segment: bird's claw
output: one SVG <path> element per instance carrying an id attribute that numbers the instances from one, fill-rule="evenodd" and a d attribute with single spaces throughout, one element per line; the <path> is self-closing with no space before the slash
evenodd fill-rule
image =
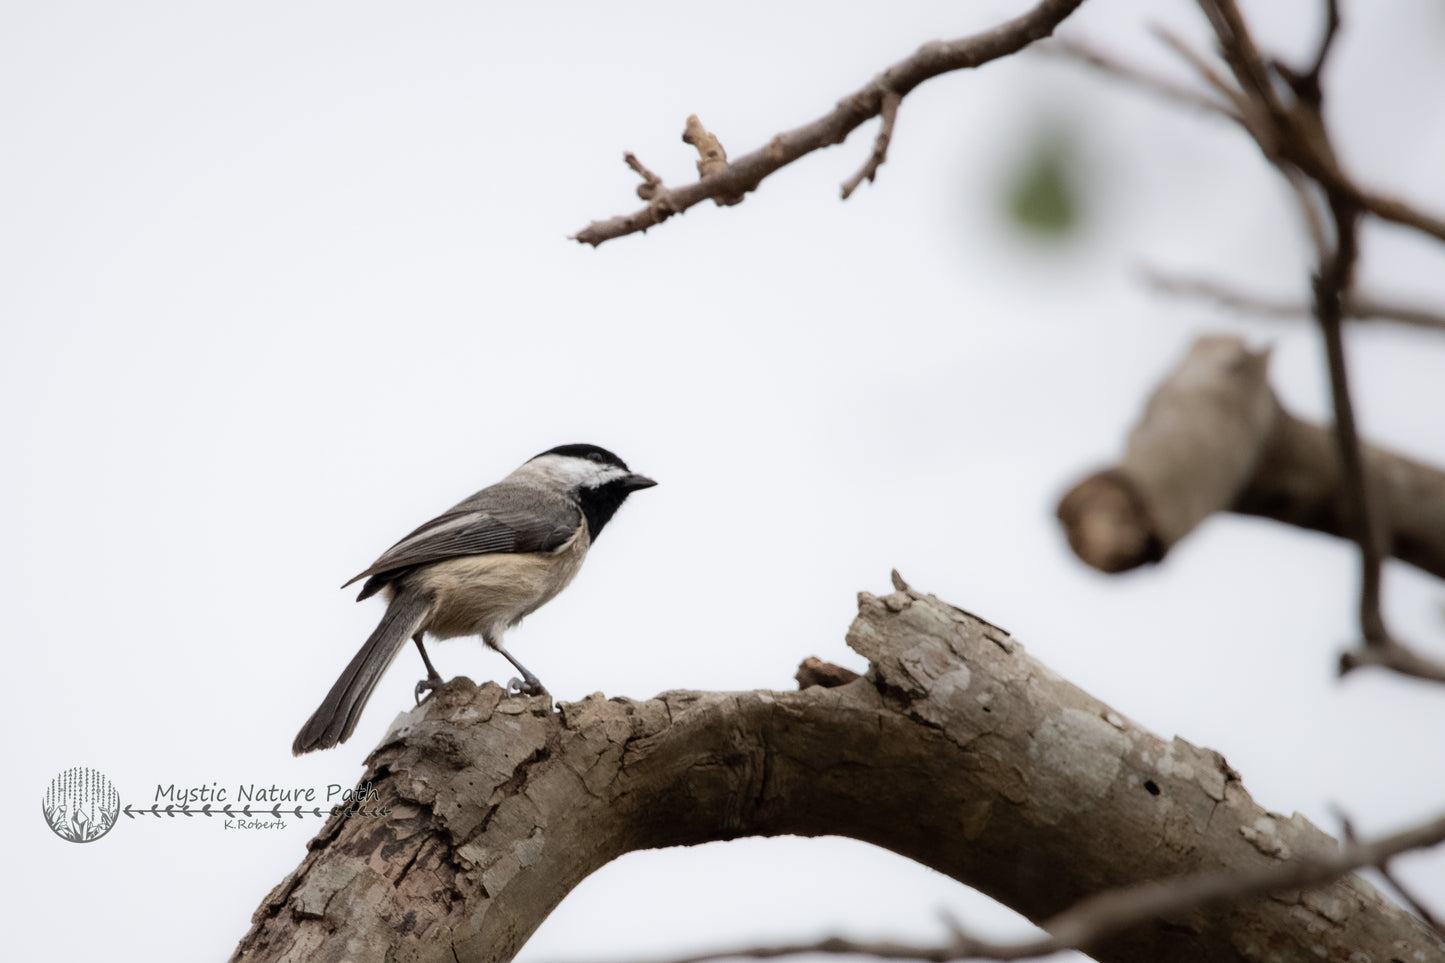
<path id="1" fill-rule="evenodd" d="M 421 704 L 423 695 L 431 692 L 438 688 L 443 684 L 443 680 L 438 676 L 430 676 L 417 682 L 414 688 L 414 698 L 418 706 Z"/>
<path id="2" fill-rule="evenodd" d="M 508 690 L 526 696 L 535 696 L 547 694 L 545 689 L 538 679 L 532 678 L 526 680 L 514 677 L 508 681 Z"/>

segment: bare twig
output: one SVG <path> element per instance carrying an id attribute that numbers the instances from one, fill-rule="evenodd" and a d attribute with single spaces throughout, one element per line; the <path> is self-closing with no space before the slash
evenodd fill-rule
<path id="1" fill-rule="evenodd" d="M 1382 860 L 1375 868 L 1396 893 L 1412 910 L 1418 916 L 1438 934 L 1445 938 L 1445 922 L 1432 913 L 1413 893 L 1410 888 L 1404 885 L 1389 869 L 1389 860 Z M 1351 846 L 1359 842 L 1351 819 L 1341 811 L 1337 811 L 1337 815 L 1341 822 L 1343 839 Z"/>
<path id="2" fill-rule="evenodd" d="M 1345 307 L 1346 317 L 1358 320 L 1379 320 L 1392 321 L 1411 326 L 1445 331 L 1445 313 L 1417 305 L 1407 304 L 1359 294 L 1351 294 L 1346 300 Z"/>
<path id="3" fill-rule="evenodd" d="M 637 187 L 637 193 L 643 200 L 650 200 L 662 187 L 662 181 L 660 177 L 645 166 L 640 161 L 632 152 L 625 152 L 624 160 L 628 167 L 637 173 L 643 178 L 643 183 Z"/>
<path id="4" fill-rule="evenodd" d="M 1327 20 L 1323 39 L 1315 61 L 1303 79 L 1315 90 L 1313 99 L 1317 102 L 1319 98 L 1320 85 L 1319 81 L 1327 58 L 1332 50 L 1333 44 L 1337 37 L 1341 22 L 1338 0 L 1326 0 Z"/>
<path id="5" fill-rule="evenodd" d="M 1330 247 L 1323 219 L 1311 193 L 1311 183 L 1301 171 L 1293 167 L 1284 166 L 1277 168 L 1289 184 L 1304 221 L 1318 260 L 1329 256 Z"/>
<path id="6" fill-rule="evenodd" d="M 1241 119 L 1229 104 L 1221 102 L 1193 88 L 1120 61 L 1086 44 L 1066 39 L 1057 39 L 1038 46 L 1040 52 L 1065 56 L 1107 74 L 1148 90 L 1164 98 L 1194 109 L 1223 116 L 1239 123 Z"/>
<path id="7" fill-rule="evenodd" d="M 1319 180 L 1327 198 L 1333 231 L 1333 248 L 1321 245 L 1319 267 L 1313 279 L 1313 309 L 1322 331 L 1326 351 L 1339 452 L 1355 538 L 1360 547 L 1362 573 L 1359 612 L 1362 635 L 1367 646 L 1383 646 L 1392 642 L 1383 617 L 1381 602 L 1381 574 L 1384 555 L 1364 467 L 1364 459 L 1350 392 L 1343 341 L 1344 305 L 1351 287 L 1358 253 L 1357 229 L 1361 208 L 1353 192 L 1319 177 L 1318 172 L 1296 165 Z M 1288 141 L 1304 129 L 1315 136 L 1309 139 L 1316 154 L 1330 157 L 1320 170 L 1336 170 L 1322 115 L 1323 92 L 1318 81 L 1338 30 L 1339 16 L 1333 0 L 1329 0 L 1329 21 L 1314 64 L 1301 80 L 1306 93 L 1287 109 L 1278 100 L 1234 0 L 1201 0 L 1201 5 L 1214 23 L 1223 53 L 1233 66 L 1242 86 L 1265 107 L 1280 128 L 1278 141 Z M 1287 161 L 1276 159 L 1276 167 L 1288 172 Z"/>
<path id="8" fill-rule="evenodd" d="M 1339 673 L 1343 675 L 1360 668 L 1373 666 L 1387 669 L 1396 673 L 1428 681 L 1445 683 L 1445 664 L 1422 656 L 1395 640 L 1389 639 L 1385 643 L 1354 648 L 1341 654 L 1339 664 Z"/>
<path id="9" fill-rule="evenodd" d="M 1304 73 L 1297 73 L 1279 61 L 1271 61 L 1271 68 L 1288 82 L 1296 97 L 1308 104 L 1318 106 L 1322 99 L 1321 75 L 1338 33 L 1341 23 L 1338 0 L 1326 0 L 1326 21 L 1325 32 L 1314 62 Z"/>
<path id="10" fill-rule="evenodd" d="M 1232 3 L 1221 6 L 1201 0 L 1207 16 L 1224 32 L 1220 39 L 1227 44 L 1245 43 L 1248 51 L 1233 50 L 1227 57 L 1242 85 L 1231 84 L 1208 60 L 1171 32 L 1156 26 L 1153 32 L 1195 70 L 1205 84 L 1227 101 L 1227 105 L 1080 44 L 1058 42 L 1050 47 L 1082 62 L 1165 98 L 1232 119 L 1249 132 L 1271 163 L 1292 165 L 1326 187 L 1346 193 L 1362 210 L 1374 216 L 1445 241 L 1445 218 L 1423 211 L 1402 200 L 1362 187 L 1344 174 L 1311 116 L 1317 117 L 1319 76 L 1338 32 L 1338 8 L 1333 4 L 1324 40 L 1312 66 L 1301 75 L 1274 60 L 1265 65 Z M 1300 103 L 1312 108 L 1305 116 L 1280 102 L 1268 78 L 1271 70 L 1289 83 Z"/>
<path id="11" fill-rule="evenodd" d="M 972 958 L 1015 960 L 1036 958 L 1069 949 L 1085 949 L 1147 921 L 1175 916 L 1220 903 L 1237 902 L 1286 890 L 1305 890 L 1318 887 L 1362 867 L 1377 867 L 1399 853 L 1433 846 L 1445 840 L 1445 815 L 1431 821 L 1369 844 L 1351 844 L 1332 856 L 1315 859 L 1295 859 L 1250 873 L 1214 872 L 1110 891 L 1090 898 L 1040 924 L 1049 936 L 1014 942 L 1002 942 L 973 937 L 950 920 L 951 939 L 941 944 L 914 944 L 886 941 L 858 941 L 837 937 L 817 941 L 727 949 L 673 959 L 668 963 L 704 963 L 729 957 L 763 959 L 814 953 L 932 961 L 936 963 Z"/>
<path id="12" fill-rule="evenodd" d="M 889 91 L 901 99 L 926 80 L 948 72 L 975 67 L 1014 53 L 1047 36 L 1084 0 L 1041 0 L 1032 10 L 987 31 L 953 41 L 927 43 L 911 56 L 892 66 L 855 93 L 842 99 L 834 110 L 812 122 L 774 137 L 766 146 L 733 160 L 721 171 L 681 187 L 660 190 L 645 209 L 626 215 L 594 222 L 573 236 L 576 241 L 596 246 L 608 240 L 644 230 L 709 198 L 740 197 L 757 188 L 768 175 L 813 151 L 843 142 L 852 131 L 869 119 L 882 114 Z"/>
<path id="13" fill-rule="evenodd" d="M 1190 46 L 1174 33 L 1159 25 L 1154 25 L 1151 30 L 1165 45 L 1169 47 L 1195 71 L 1203 81 L 1231 103 L 1234 108 L 1233 117 L 1248 128 L 1248 116 L 1251 106 L 1250 100 L 1234 87 L 1200 54 L 1193 50 Z"/>
<path id="14" fill-rule="evenodd" d="M 1304 301 L 1256 294 L 1213 279 L 1177 275 L 1146 267 L 1141 270 L 1141 276 L 1148 285 L 1163 293 L 1205 299 L 1222 307 L 1262 316 L 1284 318 L 1302 318 L 1312 314 L 1312 307 Z M 1345 300 L 1343 308 L 1345 318 L 1363 321 L 1388 321 L 1445 332 L 1445 313 L 1416 305 L 1411 305 L 1365 295 L 1352 293 Z"/>
<path id="15" fill-rule="evenodd" d="M 879 167 L 885 161 L 895 124 L 897 112 L 902 97 L 890 88 L 884 91 L 880 111 L 881 123 L 872 152 L 862 168 L 841 186 L 841 197 L 846 200 L 864 180 L 873 181 Z"/>
<path id="16" fill-rule="evenodd" d="M 1445 241 L 1445 219 L 1420 210 L 1409 204 L 1396 198 L 1367 191 L 1351 184 L 1340 185 L 1350 188 L 1356 201 L 1367 211 L 1380 219 L 1425 233 L 1441 241 Z"/>
<path id="17" fill-rule="evenodd" d="M 1201 0 L 1200 6 L 1213 27 L 1219 42 L 1220 52 L 1233 73 L 1242 91 L 1268 113 L 1277 117 L 1285 115 L 1286 109 L 1275 95 L 1268 70 L 1241 14 L 1233 0 Z"/>
<path id="18" fill-rule="evenodd" d="M 1215 27 L 1223 55 L 1230 64 L 1253 110 L 1245 112 L 1248 129 L 1269 161 L 1283 171 L 1292 166 L 1315 181 L 1332 198 L 1347 199 L 1360 210 L 1445 240 L 1445 220 L 1383 195 L 1363 189 L 1343 172 L 1326 134 L 1321 103 L 1320 76 L 1339 30 L 1339 12 L 1332 0 L 1326 30 L 1313 65 L 1302 77 L 1287 69 L 1276 72 L 1290 84 L 1302 83 L 1304 89 L 1290 105 L 1283 102 L 1233 0 L 1199 0 L 1200 5 Z"/>
<path id="19" fill-rule="evenodd" d="M 1391 636 L 1384 619 L 1381 597 L 1382 558 L 1391 550 L 1383 538 L 1351 399 L 1342 329 L 1358 254 L 1358 221 L 1368 208 L 1359 189 L 1346 178 L 1336 160 L 1323 117 L 1323 90 L 1319 81 L 1340 26 L 1338 6 L 1330 0 L 1327 26 L 1314 62 L 1303 75 L 1275 69 L 1290 85 L 1294 100 L 1284 103 L 1233 0 L 1198 0 L 1213 26 L 1222 52 L 1250 106 L 1243 110 L 1247 128 L 1268 160 L 1288 179 L 1299 200 L 1316 246 L 1319 264 L 1313 279 L 1313 312 L 1322 330 L 1335 418 L 1335 440 L 1341 467 L 1348 531 L 1360 547 L 1361 571 L 1359 622 L 1364 647 L 1343 653 L 1338 664 L 1341 675 L 1365 665 L 1377 665 L 1425 679 L 1445 682 L 1445 667 L 1414 653 Z M 1328 209 L 1332 239 L 1328 236 L 1307 179 L 1317 184 Z"/>
<path id="20" fill-rule="evenodd" d="M 1314 311 L 1323 333 L 1328 364 L 1339 451 L 1344 474 L 1345 490 L 1353 518 L 1354 537 L 1361 549 L 1362 580 L 1359 606 L 1361 630 L 1367 646 L 1382 646 L 1391 641 L 1383 619 L 1380 600 L 1382 557 L 1378 524 L 1375 518 L 1349 387 L 1342 333 L 1343 303 L 1351 281 L 1357 250 L 1358 207 L 1348 198 L 1337 195 L 1330 198 L 1335 231 L 1335 248 L 1332 256 L 1323 259 L 1314 280 Z"/>
<path id="21" fill-rule="evenodd" d="M 1326 27 L 1313 63 L 1302 73 L 1262 57 L 1234 0 L 1197 0 L 1215 32 L 1221 54 L 1235 78 L 1232 86 L 1212 65 L 1177 38 L 1160 30 L 1161 37 L 1212 87 L 1228 99 L 1267 160 L 1286 178 L 1297 197 L 1317 253 L 1318 267 L 1313 278 L 1313 313 L 1321 328 L 1326 351 L 1335 419 L 1335 435 L 1350 536 L 1360 545 L 1362 575 L 1358 616 L 1364 648 L 1342 654 L 1339 665 L 1342 674 L 1361 666 L 1378 665 L 1421 678 L 1445 682 L 1445 667 L 1417 654 L 1391 637 L 1384 620 L 1381 598 L 1382 563 L 1391 546 L 1382 543 L 1382 529 L 1371 494 L 1349 386 L 1342 331 L 1344 317 L 1360 305 L 1350 294 L 1358 251 L 1357 223 L 1365 212 L 1410 223 L 1445 240 L 1434 218 L 1367 194 L 1346 177 L 1337 160 L 1324 122 L 1321 77 L 1341 25 L 1337 0 L 1329 0 Z M 1330 217 L 1328 227 L 1319 211 L 1321 195 Z"/>

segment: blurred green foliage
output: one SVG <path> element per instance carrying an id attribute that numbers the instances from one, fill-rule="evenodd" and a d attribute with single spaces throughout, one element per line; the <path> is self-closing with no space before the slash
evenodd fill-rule
<path id="1" fill-rule="evenodd" d="M 1055 129 L 1038 132 L 1027 145 L 1020 161 L 1011 166 L 1003 195 L 1007 201 L 1007 212 L 1012 224 L 1026 234 L 1055 238 L 1069 237 L 1077 233 L 1081 225 L 1081 208 L 1077 175 L 1077 159 L 1070 137 L 1062 131 Z"/>

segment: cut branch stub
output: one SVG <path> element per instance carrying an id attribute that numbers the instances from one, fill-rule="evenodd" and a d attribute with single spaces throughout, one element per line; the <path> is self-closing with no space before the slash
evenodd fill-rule
<path id="1" fill-rule="evenodd" d="M 1000 629 L 908 588 L 880 597 L 862 593 L 848 643 L 872 662 L 870 676 L 836 688 L 814 687 L 802 692 L 669 692 L 645 702 L 596 696 L 552 710 L 548 698 L 510 697 L 495 685 L 453 679 L 420 707 L 401 716 L 368 761 L 386 818 L 334 818 L 319 834 L 302 864 L 264 900 L 233 959 L 240 961 L 506 961 L 579 881 L 624 852 L 756 835 L 840 835 L 874 843 L 938 870 L 1040 921 L 1112 886 L 1213 869 L 1249 870 L 1335 849 L 1335 842 L 1299 817 L 1283 818 L 1256 807 L 1218 753 L 1153 736 L 1046 669 Z M 1445 945 L 1353 876 L 1311 894 L 1287 894 L 1150 922 L 1089 949 L 1100 961 L 1156 961 L 1164 959 L 1314 961 L 1317 947 L 1337 956 L 1440 954 Z"/>
<path id="2" fill-rule="evenodd" d="M 1176 370 L 1157 387 L 1131 434 L 1122 463 L 1116 468 L 1086 478 L 1065 496 L 1058 509 L 1072 546 L 1084 561 L 1104 571 L 1117 572 L 1158 559 L 1210 514 L 1231 505 L 1250 477 L 1272 425 L 1275 406 L 1267 382 L 1268 351 L 1253 353 L 1237 338 L 1208 336 L 1197 340 Z"/>
<path id="3" fill-rule="evenodd" d="M 1267 352 L 1251 352 L 1241 339 L 1209 335 L 1197 341 L 1181 364 L 1153 394 L 1119 464 L 1081 479 L 1062 499 L 1057 510 L 1072 549 L 1083 561 L 1105 572 L 1123 571 L 1159 559 L 1211 512 L 1226 511 L 1261 516 L 1338 536 L 1346 534 L 1347 499 L 1332 430 L 1302 421 L 1283 410 L 1265 379 Z M 1445 471 L 1366 444 L 1363 457 L 1378 509 L 1383 546 L 1391 555 L 1445 579 Z"/>
<path id="4" fill-rule="evenodd" d="M 682 138 L 684 142 L 694 147 L 700 153 L 696 165 L 700 180 L 724 173 L 728 170 L 727 154 L 717 137 L 706 129 L 696 114 L 688 116 Z M 745 192 L 735 192 L 713 197 L 717 206 L 730 206 L 741 202 L 745 196 Z"/>
<path id="5" fill-rule="evenodd" d="M 844 667 L 813 657 L 807 657 L 801 663 L 794 677 L 800 690 L 816 686 L 836 687 L 848 684 L 860 678 L 858 673 Z"/>
<path id="6" fill-rule="evenodd" d="M 1064 526 L 1070 546 L 1077 556 L 1091 566 L 1106 573 L 1117 573 L 1162 560 L 1165 549 L 1139 489 L 1123 470 L 1108 469 L 1089 476 L 1079 482 L 1065 495 L 1057 509 L 1057 516 Z"/>

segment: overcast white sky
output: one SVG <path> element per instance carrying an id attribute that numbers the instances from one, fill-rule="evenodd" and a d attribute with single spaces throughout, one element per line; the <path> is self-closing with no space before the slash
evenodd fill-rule
<path id="1" fill-rule="evenodd" d="M 1156 732 L 1220 749 L 1261 804 L 1336 829 L 1331 803 L 1380 832 L 1445 806 L 1442 691 L 1379 676 L 1333 681 L 1334 655 L 1353 633 L 1355 555 L 1337 541 L 1246 518 L 1213 519 L 1159 568 L 1107 580 L 1070 557 L 1051 514 L 1059 493 L 1114 453 L 1149 389 L 1202 331 L 1233 331 L 1274 345 L 1273 380 L 1292 410 L 1318 419 L 1327 409 L 1320 345 L 1307 324 L 1247 321 L 1147 294 L 1133 276 L 1140 264 L 1192 270 L 1303 298 L 1308 252 L 1281 186 L 1228 125 L 1179 114 L 1066 65 L 1033 56 L 931 81 L 908 98 L 881 178 L 841 203 L 836 188 L 865 158 L 873 128 L 774 177 L 737 209 L 699 208 L 647 234 L 588 250 L 565 239 L 589 221 L 638 207 L 624 149 L 675 183 L 695 175 L 681 125 L 695 111 L 735 154 L 815 116 L 925 40 L 956 37 L 1024 9 L 1023 2 L 628 4 L 157 3 L 9 3 L 0 8 L 0 298 L 9 669 L 0 681 L 14 767 L 0 806 L 16 852 L 10 958 L 224 959 L 263 895 L 300 860 L 315 823 L 269 832 L 224 832 L 216 821 L 128 822 L 92 846 L 61 842 L 38 816 L 45 785 L 72 765 L 102 769 L 129 803 L 150 804 L 157 785 L 346 784 L 409 695 L 421 667 L 404 652 L 348 745 L 296 760 L 289 742 L 381 613 L 336 588 L 407 530 L 545 448 L 577 440 L 605 445 L 662 483 L 625 506 L 571 590 L 508 637 L 559 700 L 689 689 L 785 688 L 806 654 L 860 666 L 843 642 L 858 590 L 886 591 L 888 570 L 1011 629 L 1046 664 Z M 1027 932 L 1026 924 L 936 873 L 852 841 L 776 839 L 627 856 L 584 883 L 523 950 L 523 960 L 610 960 L 769 937 L 937 935 L 940 907 L 999 936 Z M 1366 180 L 1444 211 L 1445 12 L 1429 0 L 1345 4 L 1350 19 L 1329 88 L 1341 151 Z M 1377 327 L 1349 336 L 1363 423 L 1371 438 L 1445 462 L 1445 338 Z M 1002 211 L 1008 177 L 1044 132 L 1063 128 L 1073 143 L 1085 222 L 1072 242 L 1020 238 Z M 1171 69 L 1144 25 L 1159 20 L 1202 39 L 1193 5 L 1091 0 L 1063 31 Z M 1375 287 L 1445 305 L 1445 253 L 1395 231 L 1370 229 L 1362 276 Z M 1403 635 L 1445 650 L 1440 584 L 1394 564 L 1386 575 L 1389 618 Z M 1318 31 L 1316 2 L 1246 3 L 1270 49 L 1301 56 Z M 510 666 L 460 639 L 432 649 L 442 673 L 506 680 Z M 1445 907 L 1445 854 L 1410 858 L 1401 868 Z"/>

